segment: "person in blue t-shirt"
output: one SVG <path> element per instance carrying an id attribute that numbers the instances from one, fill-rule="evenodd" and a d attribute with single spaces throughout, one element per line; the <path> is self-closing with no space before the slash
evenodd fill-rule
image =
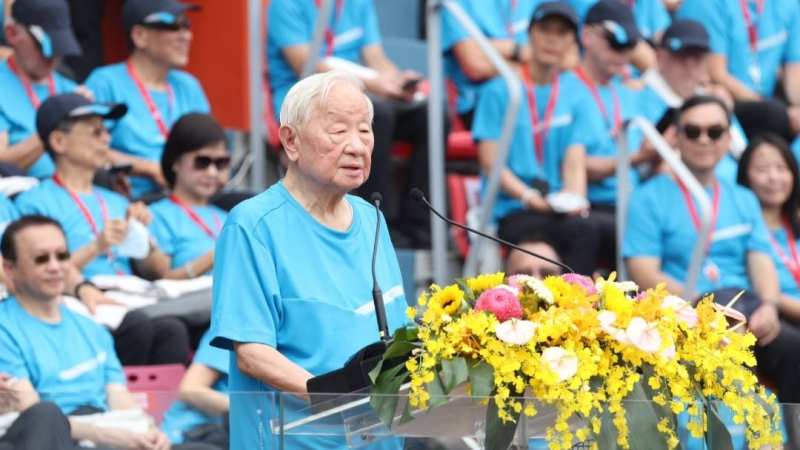
<path id="1" fill-rule="evenodd" d="M 544 2 L 534 11 L 530 24 L 530 44 L 533 51 L 532 61 L 522 66 L 523 98 L 507 160 L 501 176 L 500 190 L 491 218 L 498 223 L 498 234 L 501 239 L 517 244 L 531 230 L 538 230 L 562 250 L 563 261 L 578 273 L 591 275 L 596 267 L 600 238 L 598 227 L 587 218 L 589 205 L 586 199 L 586 170 L 585 165 L 586 145 L 594 138 L 587 134 L 586 109 L 580 97 L 571 94 L 580 82 L 572 73 L 558 73 L 565 51 L 574 45 L 578 25 L 576 13 L 566 2 Z M 484 86 L 476 108 L 473 135 L 479 146 L 479 156 L 483 177 L 492 172 L 492 165 L 503 162 L 497 160 L 498 143 L 503 123 L 499 121 L 508 107 L 508 91 L 505 81 L 499 78 L 489 82 Z M 557 198 L 572 197 L 573 203 L 560 207 Z"/>
<path id="2" fill-rule="evenodd" d="M 7 18 L 4 29 L 5 35 L 14 54 L 5 61 L 0 61 L 0 84 L 2 91 L 0 98 L 0 162 L 13 165 L 29 176 L 43 178 L 51 176 L 54 170 L 53 160 L 44 151 L 44 145 L 36 133 L 35 120 L 37 110 L 41 102 L 55 94 L 75 91 L 79 88 L 74 82 L 55 72 L 63 56 L 80 54 L 80 48 L 70 26 L 70 13 L 66 0 L 33 0 L 15 2 L 11 7 L 11 16 Z M 84 88 L 78 91 L 89 95 Z"/>
<path id="3" fill-rule="evenodd" d="M 368 198 L 374 192 L 381 193 L 385 204 L 392 204 L 395 190 L 389 185 L 392 178 L 391 152 L 394 141 L 411 143 L 412 150 L 405 174 L 404 193 L 414 186 L 426 193 L 429 185 L 428 128 L 427 101 L 416 98 L 417 84 L 423 77 L 419 74 L 409 70 L 402 71 L 388 58 L 381 44 L 377 14 L 372 0 L 349 0 L 338 3 L 331 13 L 326 34 L 314 72 L 322 72 L 337 68 L 341 64 L 363 66 L 355 72 L 366 86 L 374 108 L 374 129 L 375 143 L 372 159 L 372 176 L 355 192 L 363 198 Z M 268 28 L 267 59 L 271 87 L 274 92 L 274 111 L 279 111 L 288 91 L 298 79 L 308 59 L 316 21 L 319 11 L 314 1 L 270 1 L 267 11 Z M 430 213 L 405 194 L 396 202 L 399 206 L 396 216 L 389 216 L 393 238 L 403 247 L 430 248 Z M 447 135 L 447 125 L 443 135 Z"/>
<path id="4" fill-rule="evenodd" d="M 192 33 L 186 11 L 198 8 L 193 5 L 181 3 L 176 0 L 137 0 L 125 2 L 122 14 L 124 29 L 132 44 L 133 51 L 126 61 L 93 70 L 86 83 L 100 103 L 127 103 L 130 112 L 112 129 L 110 161 L 115 162 L 127 162 L 132 164 L 131 189 L 133 198 L 156 194 L 168 187 L 160 166 L 161 152 L 172 125 L 182 115 L 192 112 L 209 113 L 210 107 L 205 92 L 196 78 L 181 69 L 188 63 Z"/>
<path id="5" fill-rule="evenodd" d="M 227 450 L 229 442 L 229 426 L 227 418 L 230 407 L 228 395 L 228 377 L 230 358 L 230 352 L 210 345 L 211 335 L 207 332 L 203 337 L 196 353 L 180 384 L 178 401 L 165 413 L 161 428 L 169 437 L 173 444 L 188 442 L 201 442 Z"/>
<path id="6" fill-rule="evenodd" d="M 660 36 L 670 24 L 671 18 L 662 0 L 621 0 L 628 4 L 632 9 L 636 22 L 637 26 L 644 40 L 652 42 L 657 42 Z M 598 0 L 566 0 L 576 11 L 582 22 L 585 17 L 587 12 Z"/>
<path id="7" fill-rule="evenodd" d="M 229 382 L 230 392 L 248 392 L 254 395 L 230 395 L 231 447 L 235 449 L 272 448 L 279 439 L 273 431 L 277 417 L 272 401 L 281 401 L 286 423 L 307 415 L 309 396 L 307 382 L 312 378 L 342 367 L 355 352 L 379 340 L 373 301 L 371 267 L 376 226 L 380 226 L 375 272 L 383 296 L 389 333 L 408 322 L 404 312 L 407 306 L 398 261 L 383 218 L 374 205 L 346 193 L 360 186 L 370 174 L 371 153 L 373 145 L 372 111 L 362 83 L 354 76 L 339 70 L 310 76 L 294 85 L 283 104 L 280 136 L 289 161 L 285 178 L 254 198 L 244 201 L 232 210 L 219 238 L 215 259 L 211 332 L 213 345 L 231 351 Z M 283 436 L 286 449 L 347 449 L 343 434 L 336 432 L 336 436 Z M 401 449 L 402 442 L 392 439 L 367 447 Z M 343 432 L 344 424 L 333 419 L 328 425 Z"/>
<path id="8" fill-rule="evenodd" d="M 225 211 L 211 204 L 210 199 L 228 182 L 230 158 L 225 145 L 226 141 L 225 132 L 214 118 L 206 114 L 192 113 L 184 116 L 175 123 L 165 146 L 161 164 L 164 175 L 172 190 L 168 197 L 149 205 L 154 217 L 150 227 L 154 237 L 170 262 L 165 278 L 186 279 L 209 273 L 213 267 L 214 247 L 227 215 Z"/>
<path id="9" fill-rule="evenodd" d="M 455 111 L 461 118 L 467 128 L 471 128 L 480 86 L 486 81 L 497 76 L 499 72 L 480 48 L 474 39 L 469 36 L 463 27 L 446 8 L 442 8 L 442 50 L 444 54 L 445 73 L 453 83 L 459 96 L 455 100 Z M 513 65 L 530 63 L 531 58 L 531 50 L 528 39 L 528 26 L 534 10 L 541 0 L 506 0 L 489 2 L 482 0 L 457 0 L 456 2 L 464 11 L 489 41 L 492 47 L 509 63 Z"/>
<path id="10" fill-rule="evenodd" d="M 800 403 L 800 385 L 798 379 L 800 332 L 797 328 L 782 325 L 779 319 L 780 288 L 766 226 L 755 195 L 746 188 L 717 179 L 714 169 L 727 150 L 730 142 L 730 114 L 725 104 L 716 97 L 695 97 L 685 102 L 678 113 L 678 150 L 687 168 L 709 195 L 713 227 L 701 266 L 698 283 L 693 292 L 683 294 L 688 298 L 714 293 L 717 301 L 724 304 L 743 289 L 747 293 L 733 306 L 747 317 L 749 330 L 757 337 L 757 345 L 754 350 L 760 373 L 776 381 L 780 387 L 778 396 L 781 403 Z M 699 207 L 686 187 L 665 173 L 650 181 L 635 191 L 629 206 L 623 252 L 632 280 L 644 289 L 654 288 L 658 283 L 665 283 L 668 290 L 675 293 L 683 292 L 689 264 L 701 224 Z"/>

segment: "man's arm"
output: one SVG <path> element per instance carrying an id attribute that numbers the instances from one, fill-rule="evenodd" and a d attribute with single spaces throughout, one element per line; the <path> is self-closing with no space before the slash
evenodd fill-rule
<path id="1" fill-rule="evenodd" d="M 563 190 L 569 192 L 579 194 L 585 197 L 587 193 L 586 150 L 584 145 L 573 145 L 567 148 L 562 165 Z"/>
<path id="2" fill-rule="evenodd" d="M 521 202 L 525 201 L 525 207 L 540 212 L 545 213 L 552 212 L 552 208 L 547 203 L 541 195 L 530 195 L 532 187 L 528 185 L 522 180 L 509 168 L 505 167 L 501 171 L 500 187 L 507 195 L 513 198 L 520 199 Z M 496 156 L 499 146 L 497 141 L 484 140 L 479 142 L 478 147 L 479 151 L 478 153 L 481 170 L 485 175 L 491 173 L 493 165 L 496 163 Z"/>
<path id="3" fill-rule="evenodd" d="M 484 81 L 499 75 L 498 71 L 475 41 L 471 39 L 465 39 L 453 45 L 452 51 L 461 69 L 469 80 L 477 82 Z M 489 39 L 490 44 L 509 64 L 518 64 L 513 59 L 516 45 L 514 41 L 510 39 Z M 526 45 L 519 47 L 519 58 L 521 62 L 526 62 L 530 60 L 530 47 Z"/>
<path id="4" fill-rule="evenodd" d="M 676 295 L 681 295 L 684 288 L 683 284 L 673 279 L 661 271 L 661 259 L 656 257 L 650 257 L 638 256 L 625 259 L 625 263 L 632 280 L 642 289 L 650 289 L 655 288 L 658 283 L 666 283 L 666 290 Z M 694 298 L 690 298 L 686 301 L 692 301 Z"/>
<path id="5" fill-rule="evenodd" d="M 131 163 L 131 174 L 150 178 L 163 188 L 169 187 L 163 174 L 160 163 L 141 158 L 135 157 L 117 150 L 110 149 L 108 152 L 108 160 L 112 163 Z"/>
<path id="6" fill-rule="evenodd" d="M 748 87 L 741 81 L 729 73 L 727 68 L 728 62 L 728 58 L 724 55 L 711 53 L 709 60 L 709 73 L 711 80 L 725 87 L 737 101 L 758 101 L 763 100 L 762 96 Z"/>
<path id="7" fill-rule="evenodd" d="M 314 378 L 311 373 L 291 361 L 271 346 L 258 343 L 248 343 L 234 342 L 234 349 L 239 370 L 248 376 L 258 379 L 279 391 L 293 394 L 302 400 L 309 401 L 306 384 L 309 379 Z"/>
<path id="8" fill-rule="evenodd" d="M 214 415 L 228 414 L 230 407 L 229 397 L 227 395 L 212 389 L 213 384 L 222 376 L 222 373 L 212 368 L 200 363 L 194 363 L 189 366 L 181 382 L 179 390 L 178 399 L 193 406 L 199 410 Z"/>
<path id="9" fill-rule="evenodd" d="M 0 162 L 9 163 L 15 165 L 24 171 L 27 171 L 37 161 L 40 156 L 44 154 L 44 146 L 39 136 L 35 133 L 28 138 L 14 145 L 9 145 L 9 135 L 7 131 L 0 133 Z"/>

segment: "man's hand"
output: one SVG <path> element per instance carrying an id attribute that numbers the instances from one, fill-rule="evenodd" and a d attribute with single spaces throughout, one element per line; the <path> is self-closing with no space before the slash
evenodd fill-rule
<path id="1" fill-rule="evenodd" d="M 10 382 L 13 382 L 13 378 L 9 374 L 0 373 L 0 414 L 3 414 L 15 411 L 19 404 L 19 398 L 17 392 L 12 387 Z"/>
<path id="2" fill-rule="evenodd" d="M 152 214 L 147 206 L 143 202 L 139 201 L 140 202 L 131 203 L 128 208 L 127 214 L 127 218 L 136 220 L 147 226 L 151 223 L 152 219 Z"/>
<path id="3" fill-rule="evenodd" d="M 124 304 L 113 300 L 105 296 L 104 292 L 94 286 L 89 284 L 86 284 L 81 286 L 77 293 L 79 295 L 79 299 L 87 308 L 93 316 L 96 312 L 97 306 L 103 304 L 110 305 L 125 306 Z"/>
<path id="4" fill-rule="evenodd" d="M 757 345 L 763 347 L 769 345 L 779 334 L 781 325 L 779 319 L 777 306 L 764 302 L 752 315 L 748 324 L 750 331 L 754 334 L 757 339 Z"/>
<path id="5" fill-rule="evenodd" d="M 120 219 L 114 219 L 106 222 L 102 231 L 95 241 L 100 252 L 107 252 L 110 248 L 119 244 L 123 241 L 128 231 L 128 225 L 127 221 Z"/>
<path id="6" fill-rule="evenodd" d="M 363 80 L 368 91 L 377 96 L 395 100 L 402 100 L 405 94 L 402 88 L 402 78 L 397 74 L 385 72 L 380 72 L 377 77 Z"/>
<path id="7" fill-rule="evenodd" d="M 156 183 L 162 188 L 169 188 L 169 184 L 164 176 L 160 163 L 156 162 L 149 161 L 144 164 L 144 171 L 145 175 L 151 179 Z"/>

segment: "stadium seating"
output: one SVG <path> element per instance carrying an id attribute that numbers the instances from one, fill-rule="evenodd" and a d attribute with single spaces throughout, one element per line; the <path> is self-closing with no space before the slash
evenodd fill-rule
<path id="1" fill-rule="evenodd" d="M 141 407 L 151 415 L 159 426 L 164 414 L 170 407 L 176 398 L 178 389 L 186 368 L 179 364 L 169 364 L 167 365 L 139 366 L 131 366 L 123 367 L 126 377 L 128 387 Z"/>

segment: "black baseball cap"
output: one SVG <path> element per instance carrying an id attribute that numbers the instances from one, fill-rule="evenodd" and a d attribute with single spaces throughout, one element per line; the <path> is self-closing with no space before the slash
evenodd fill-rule
<path id="1" fill-rule="evenodd" d="M 705 27 L 699 22 L 692 20 L 687 20 L 675 20 L 665 31 L 661 40 L 660 47 L 676 52 L 691 48 L 706 51 L 710 51 L 710 42 L 708 33 Z"/>
<path id="2" fill-rule="evenodd" d="M 66 0 L 17 0 L 12 5 L 10 14 L 14 21 L 27 29 L 38 43 L 43 55 L 47 58 L 67 56 L 77 56 L 82 54 L 80 46 L 72 29 L 70 11 Z"/>
<path id="3" fill-rule="evenodd" d="M 135 25 L 174 25 L 182 14 L 189 10 L 201 10 L 200 6 L 181 2 L 177 0 L 126 0 L 123 7 L 122 14 L 123 27 L 128 35 Z"/>
<path id="4" fill-rule="evenodd" d="M 564 1 L 553 1 L 542 3 L 535 9 L 531 19 L 529 29 L 534 24 L 543 20 L 549 17 L 560 17 L 567 21 L 573 28 L 578 29 L 579 19 L 575 11 L 570 4 Z"/>
<path id="5" fill-rule="evenodd" d="M 42 141 L 47 142 L 52 131 L 65 119 L 74 119 L 93 116 L 98 116 L 104 119 L 116 120 L 124 116 L 129 108 L 124 104 L 104 104 L 94 103 L 82 95 L 74 93 L 68 93 L 53 96 L 44 101 L 37 110 L 36 123 L 37 131 Z"/>
<path id="6" fill-rule="evenodd" d="M 631 8 L 617 0 L 600 0 L 593 6 L 589 10 L 584 21 L 586 25 L 601 25 L 609 34 L 610 38 L 617 47 L 632 47 L 641 39 L 641 35 L 638 30 Z"/>

